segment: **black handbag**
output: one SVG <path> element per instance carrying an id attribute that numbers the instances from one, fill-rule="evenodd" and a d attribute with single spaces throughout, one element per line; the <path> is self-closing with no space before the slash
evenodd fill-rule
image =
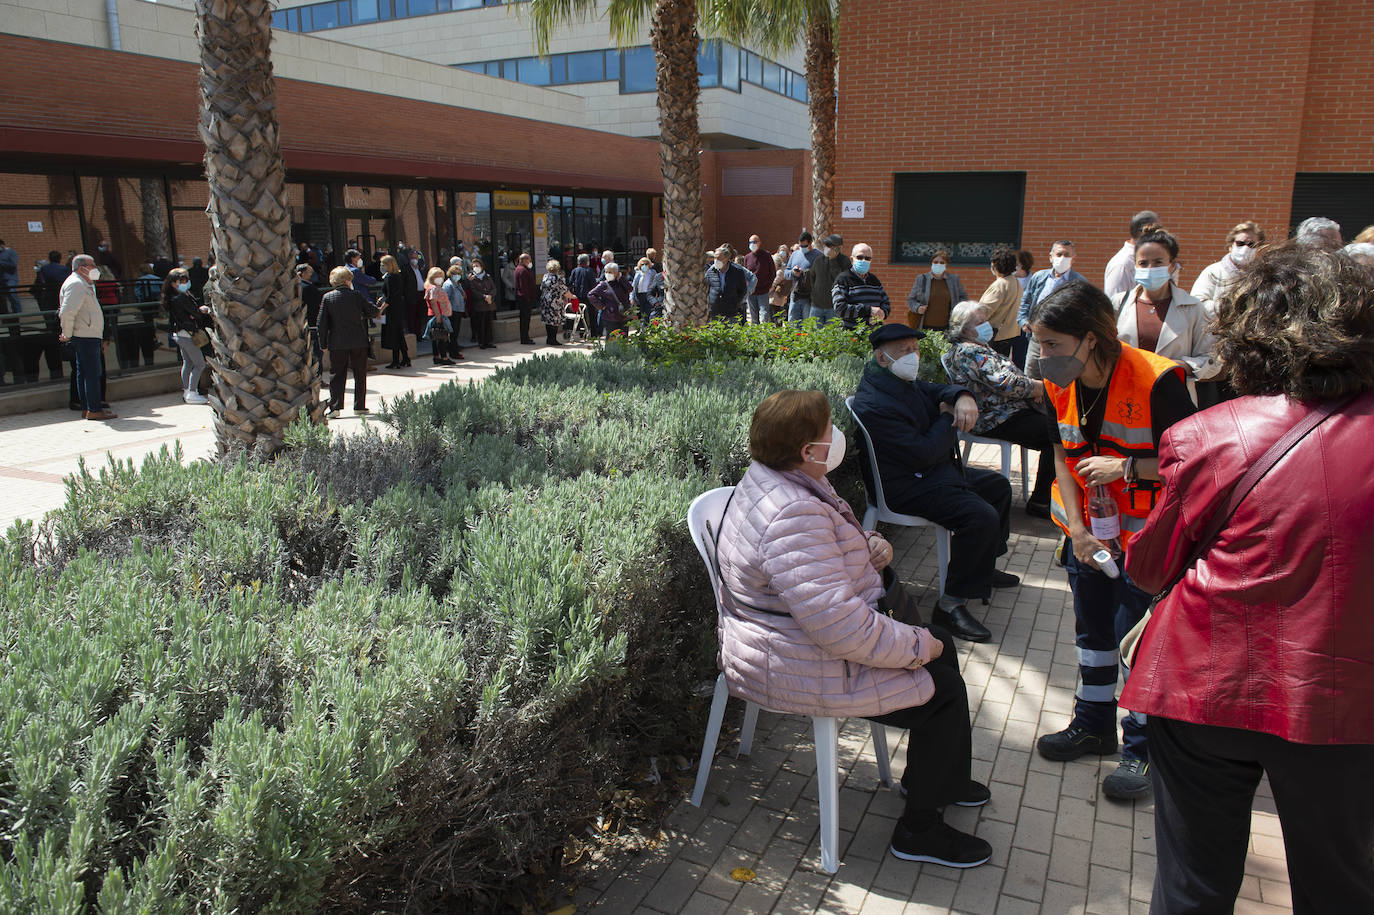
<path id="1" fill-rule="evenodd" d="M 881 571 L 885 593 L 878 601 L 877 607 L 879 611 L 900 622 L 913 626 L 923 626 L 924 622 L 917 603 L 903 583 L 889 565 Z"/>

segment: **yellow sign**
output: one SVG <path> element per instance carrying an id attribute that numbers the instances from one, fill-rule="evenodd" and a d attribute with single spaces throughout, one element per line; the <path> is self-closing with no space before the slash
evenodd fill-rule
<path id="1" fill-rule="evenodd" d="M 528 191 L 510 191 L 496 190 L 493 195 L 493 210 L 528 210 L 530 206 L 530 195 Z"/>

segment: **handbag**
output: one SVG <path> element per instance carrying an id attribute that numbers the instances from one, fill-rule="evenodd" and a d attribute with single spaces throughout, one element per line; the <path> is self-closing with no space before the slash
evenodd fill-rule
<path id="1" fill-rule="evenodd" d="M 208 333 L 202 329 L 196 329 L 192 335 L 192 341 L 195 346 L 202 349 L 210 344 L 210 339 Z"/>
<path id="2" fill-rule="evenodd" d="M 883 569 L 881 573 L 885 593 L 877 602 L 877 609 L 897 621 L 913 626 L 920 626 L 924 624 L 917 602 L 906 589 L 904 585 L 889 565 Z"/>
<path id="3" fill-rule="evenodd" d="M 1224 508 L 1214 516 L 1189 557 L 1175 576 L 1152 600 L 1144 615 L 1120 642 L 1121 662 L 1128 668 L 1133 666 L 1139 643 L 1156 607 L 1211 547 L 1240 504 L 1260 480 L 1299 442 L 1323 422 L 1339 411 L 1357 395 L 1352 394 L 1326 403 L 1312 410 L 1282 436 L 1252 465 L 1232 490 Z"/>

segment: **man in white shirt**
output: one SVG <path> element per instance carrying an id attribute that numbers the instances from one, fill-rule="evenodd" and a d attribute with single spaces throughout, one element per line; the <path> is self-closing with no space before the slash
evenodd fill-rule
<path id="1" fill-rule="evenodd" d="M 60 305 L 58 315 L 61 327 L 60 341 L 69 341 L 73 344 L 76 388 L 83 407 L 83 416 L 89 420 L 105 420 L 117 418 L 115 413 L 103 410 L 100 387 L 101 365 L 101 349 L 103 334 L 103 314 L 95 290 L 99 269 L 92 256 L 80 253 L 71 260 L 72 272 L 62 284 L 59 294 Z"/>
<path id="2" fill-rule="evenodd" d="M 1136 214 L 1132 219 L 1129 227 L 1130 237 L 1123 246 L 1108 262 L 1105 269 L 1103 290 L 1109 297 L 1128 290 L 1134 287 L 1135 256 L 1135 244 L 1147 226 L 1160 223 L 1160 217 L 1153 211 L 1145 210 Z"/>

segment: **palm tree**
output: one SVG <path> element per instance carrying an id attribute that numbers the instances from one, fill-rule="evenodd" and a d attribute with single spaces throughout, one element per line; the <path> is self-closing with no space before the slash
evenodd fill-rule
<path id="1" fill-rule="evenodd" d="M 292 266 L 289 211 L 285 191 L 285 169 L 279 147 L 275 84 L 270 59 L 270 0 L 196 0 L 201 57 L 201 136 L 205 146 L 212 242 L 217 269 L 206 290 L 214 314 L 214 387 L 210 396 L 215 414 L 216 440 L 221 453 L 238 448 L 269 455 L 281 447 L 287 427 L 303 413 L 316 422 L 324 421 L 317 380 L 310 357 L 305 316 Z"/>
<path id="2" fill-rule="evenodd" d="M 701 265 L 705 246 L 702 224 L 698 113 L 699 89 L 697 15 L 697 0 L 610 0 L 606 10 L 612 39 L 623 47 L 636 39 L 647 14 L 650 18 L 651 43 L 657 59 L 656 80 L 660 130 L 660 165 L 664 182 L 663 205 L 664 224 L 665 314 L 676 324 L 702 324 L 708 317 L 707 295 Z M 538 55 L 545 56 L 555 30 L 575 19 L 589 19 L 601 5 L 599 0 L 532 0 L 520 6 L 528 9 Z"/>
<path id="3" fill-rule="evenodd" d="M 714 0 L 703 16 L 708 33 L 738 40 L 744 35 L 751 45 L 766 54 L 777 54 L 792 50 L 803 36 L 812 150 L 812 230 L 817 240 L 829 234 L 834 211 L 834 197 L 836 101 L 836 65 L 835 32 L 838 22 L 839 0 Z"/>

